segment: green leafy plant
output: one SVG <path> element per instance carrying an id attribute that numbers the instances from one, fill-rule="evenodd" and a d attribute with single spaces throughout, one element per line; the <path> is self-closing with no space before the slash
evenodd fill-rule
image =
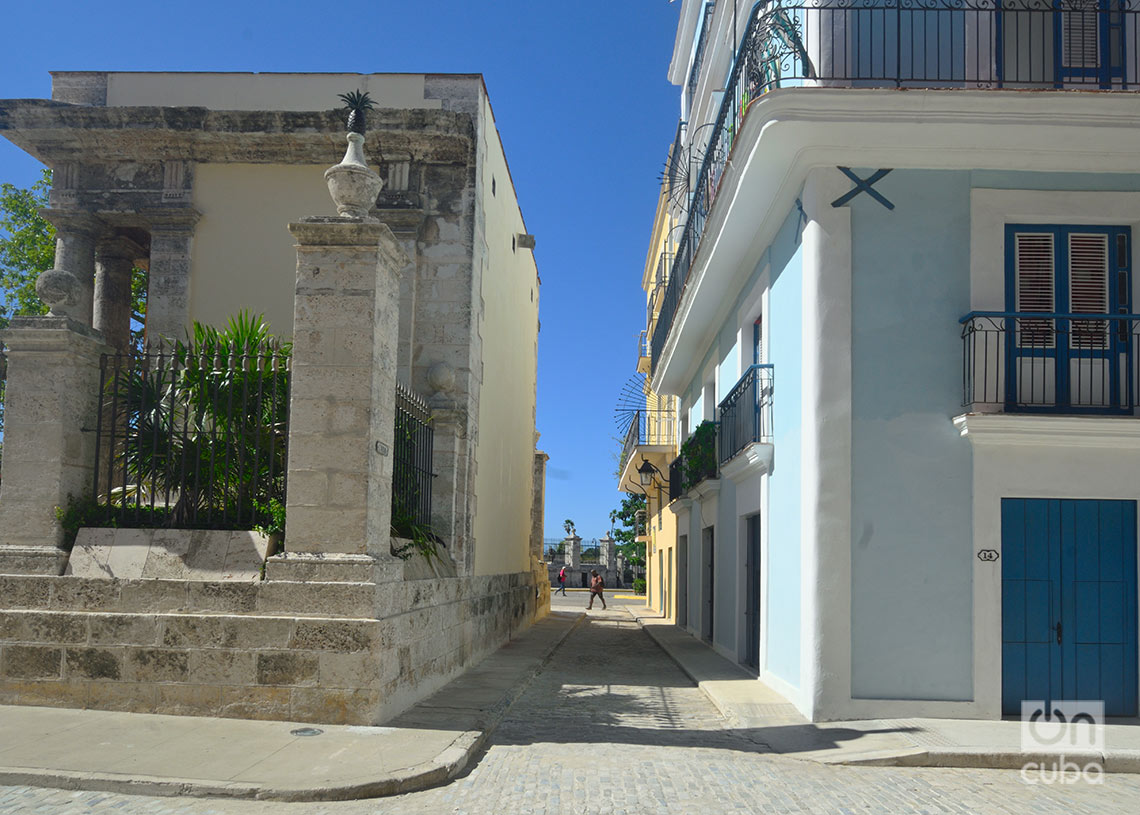
<path id="1" fill-rule="evenodd" d="M 716 424 L 711 421 L 704 421 L 697 427 L 692 435 L 681 446 L 682 467 L 682 490 L 687 491 L 703 481 L 717 476 L 718 466 L 716 450 Z"/>
<path id="2" fill-rule="evenodd" d="M 412 515 L 402 510 L 394 503 L 393 508 L 391 526 L 392 542 L 390 546 L 390 553 L 403 560 L 407 560 L 414 556 L 418 555 L 430 562 L 433 558 L 441 559 L 437 548 L 441 542 L 428 526 L 416 523 Z M 397 538 L 407 540 L 407 543 L 399 545 L 395 542 Z"/>
<path id="3" fill-rule="evenodd" d="M 566 519 L 563 523 L 564 528 L 568 537 L 572 537 L 575 533 L 576 529 L 574 521 L 570 519 Z"/>
<path id="4" fill-rule="evenodd" d="M 66 507 L 55 507 L 55 515 L 64 532 L 63 549 L 70 552 L 74 546 L 79 530 L 84 527 L 117 527 L 113 519 L 108 519 L 106 508 L 101 505 L 90 496 L 71 496 L 68 501 Z"/>
<path id="5" fill-rule="evenodd" d="M 284 364 L 292 349 L 288 343 L 277 346 L 263 318 L 242 312 L 221 329 L 195 323 L 190 337 L 173 348 L 174 373 L 162 376 L 140 365 L 131 366 L 108 385 L 126 418 L 126 437 L 148 440 L 146 444 L 120 443 L 114 452 L 116 462 L 126 474 L 126 483 L 104 497 L 109 505 L 122 507 L 140 503 L 146 492 L 178 495 L 176 503 L 168 510 L 167 525 L 183 525 L 191 510 L 225 518 L 233 507 L 255 507 L 255 526 L 283 528 L 285 461 L 287 427 L 281 407 L 288 402 L 288 371 Z"/>
<path id="6" fill-rule="evenodd" d="M 645 579 L 641 578 L 637 578 L 633 580 L 632 585 L 634 593 L 638 595 L 642 595 L 646 594 L 647 584 Z"/>
<path id="7" fill-rule="evenodd" d="M 344 110 L 348 111 L 347 127 L 350 132 L 355 132 L 363 135 L 366 131 L 366 111 L 373 109 L 374 103 L 367 92 L 362 92 L 356 90 L 337 95 L 345 104 Z"/>

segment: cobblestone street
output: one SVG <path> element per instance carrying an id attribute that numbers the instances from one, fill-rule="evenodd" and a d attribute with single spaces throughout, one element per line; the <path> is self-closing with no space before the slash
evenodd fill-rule
<path id="1" fill-rule="evenodd" d="M 70 792 L 22 787 L 0 787 L 0 813 L 197 813 L 344 813 L 459 813 L 507 815 L 514 813 L 720 813 L 724 812 L 865 813 L 1135 813 L 1140 795 L 1140 776 L 1107 776 L 1104 784 L 1028 785 L 1013 771 L 834 767 L 773 755 L 759 741 L 759 734 L 731 730 L 704 696 L 618 605 L 605 612 L 594 611 L 569 637 L 495 733 L 491 745 L 467 775 L 443 787 L 387 799 L 324 804 L 292 804 L 214 799 L 151 798 L 92 792 Z"/>

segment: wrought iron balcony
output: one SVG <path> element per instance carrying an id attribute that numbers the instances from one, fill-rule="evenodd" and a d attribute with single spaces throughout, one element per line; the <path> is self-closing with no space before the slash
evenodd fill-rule
<path id="1" fill-rule="evenodd" d="M 705 50 L 709 37 L 716 6 L 715 0 L 709 0 L 705 5 L 702 17 L 701 29 L 687 83 L 687 97 L 690 110 L 692 108 L 698 85 L 700 76 L 704 61 Z"/>
<path id="2" fill-rule="evenodd" d="M 672 253 L 662 252 L 659 257 L 657 267 L 647 301 L 647 309 L 646 322 L 647 330 L 651 330 L 661 308 L 662 300 L 667 285 L 668 275 L 673 259 Z M 650 348 L 647 342 L 646 349 Z"/>
<path id="3" fill-rule="evenodd" d="M 668 446 L 676 443 L 676 420 L 674 412 L 670 410 L 641 410 L 635 412 L 623 442 L 621 461 L 622 469 L 638 446 Z"/>
<path id="4" fill-rule="evenodd" d="M 963 347 L 963 405 L 974 411 L 1069 414 L 1132 415 L 1140 405 L 1140 316 L 1078 313 L 972 312 L 961 319 Z"/>
<path id="5" fill-rule="evenodd" d="M 699 169 L 689 187 L 686 219 L 652 340 L 651 371 L 656 371 L 731 150 L 752 102 L 772 89 L 789 87 L 958 89 L 1083 89 L 1140 90 L 1140 13 L 1133 0 L 1013 0 L 1007 3 L 976 0 L 770 0 L 756 4 L 750 16 L 706 144 Z M 709 128 L 690 122 L 687 131 L 690 137 Z"/>
<path id="6" fill-rule="evenodd" d="M 772 364 L 757 364 L 749 368 L 719 406 L 718 440 L 719 458 L 722 464 L 735 456 L 752 442 L 771 442 L 773 433 L 772 414 L 774 372 Z"/>
<path id="7" fill-rule="evenodd" d="M 670 501 L 675 500 L 705 480 L 718 478 L 718 460 L 716 452 L 717 439 L 716 422 L 704 421 L 682 445 L 679 456 L 670 464 L 669 479 L 669 493 Z"/>

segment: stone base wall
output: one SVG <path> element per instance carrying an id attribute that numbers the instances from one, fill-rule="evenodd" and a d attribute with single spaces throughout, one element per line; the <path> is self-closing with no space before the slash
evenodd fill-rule
<path id="1" fill-rule="evenodd" d="M 549 608 L 533 572 L 472 578 L 448 578 L 385 584 L 237 583 L 0 575 L 0 703 L 361 725 L 380 724 L 444 685 L 465 668 L 515 636 Z"/>

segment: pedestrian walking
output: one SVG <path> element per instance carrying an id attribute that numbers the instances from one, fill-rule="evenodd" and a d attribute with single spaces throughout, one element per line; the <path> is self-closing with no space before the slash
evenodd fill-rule
<path id="1" fill-rule="evenodd" d="M 587 608 L 591 609 L 596 596 L 601 602 L 604 611 L 607 608 L 604 596 L 604 580 L 595 569 L 591 571 L 592 577 L 590 591 L 590 600 Z"/>
<path id="2" fill-rule="evenodd" d="M 564 597 L 566 594 L 565 586 L 566 576 L 566 568 L 564 564 L 558 574 L 559 589 L 555 591 L 555 595 L 560 591 Z"/>

